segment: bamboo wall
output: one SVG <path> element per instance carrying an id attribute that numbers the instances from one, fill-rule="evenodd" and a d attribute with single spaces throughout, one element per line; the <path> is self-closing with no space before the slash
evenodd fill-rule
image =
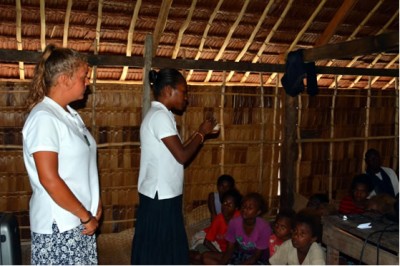
<path id="1" fill-rule="evenodd" d="M 206 115 L 213 114 L 222 125 L 218 138 L 206 141 L 197 157 L 185 168 L 184 211 L 188 213 L 197 206 L 205 203 L 209 192 L 215 191 L 217 177 L 224 173 L 233 175 L 242 194 L 252 191 L 261 192 L 267 200 L 271 210 L 276 210 L 279 202 L 279 173 L 285 166 L 280 164 L 282 137 L 284 89 L 280 88 L 207 86 L 189 86 L 189 107 L 184 115 L 177 118 L 178 126 L 184 140 L 193 133 Z M 367 148 L 374 147 L 381 151 L 384 164 L 398 169 L 398 96 L 395 90 L 336 90 L 321 90 L 317 97 L 309 97 L 306 93 L 299 96 L 297 132 L 299 153 L 296 163 L 296 191 L 306 196 L 325 190 L 334 199 L 338 191 L 347 189 L 352 177 L 363 169 L 363 154 Z M 79 112 L 98 143 L 98 160 L 104 216 L 101 232 L 117 232 L 133 227 L 138 200 L 137 185 L 140 156 L 139 131 L 141 117 L 142 87 L 138 85 L 106 84 L 91 85 L 92 93 L 84 107 L 80 106 Z M 22 142 L 21 131 L 24 120 L 23 102 L 27 94 L 28 83 L 0 83 L 0 143 L 1 147 L 0 172 L 0 211 L 10 211 L 17 214 L 21 228 L 21 239 L 30 239 L 28 211 L 31 190 L 22 159 Z"/>

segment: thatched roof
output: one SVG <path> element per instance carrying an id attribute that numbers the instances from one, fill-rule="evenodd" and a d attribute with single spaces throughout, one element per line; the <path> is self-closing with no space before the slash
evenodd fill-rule
<path id="1" fill-rule="evenodd" d="M 29 59 L 33 54 L 11 53 L 7 50 L 42 51 L 46 44 L 52 43 L 72 48 L 91 55 L 112 56 L 106 58 L 104 62 L 114 61 L 117 66 L 107 66 L 99 64 L 95 77 L 97 82 L 142 82 L 142 68 L 146 36 L 151 34 L 153 43 L 153 66 L 173 65 L 184 70 L 190 83 L 220 83 L 225 80 L 227 84 L 260 85 L 260 77 L 258 71 L 263 70 L 263 83 L 267 86 L 275 86 L 277 73 L 281 73 L 284 68 L 285 58 L 288 52 L 300 49 L 307 51 L 306 60 L 315 61 L 320 74 L 318 84 L 322 87 L 332 87 L 336 76 L 340 88 L 364 88 L 370 86 L 374 88 L 394 88 L 399 66 L 398 61 L 399 4 L 398 0 L 230 0 L 97 0 L 0 0 L 0 80 L 30 80 L 34 65 Z M 126 56 L 138 60 L 126 65 Z M 26 62 L 18 64 L 17 60 Z M 225 71 L 234 69 L 239 71 Z"/>

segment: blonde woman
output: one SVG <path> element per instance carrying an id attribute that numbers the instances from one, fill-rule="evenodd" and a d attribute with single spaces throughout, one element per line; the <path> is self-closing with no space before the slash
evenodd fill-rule
<path id="1" fill-rule="evenodd" d="M 27 102 L 27 106 L 29 113 L 22 131 L 23 135 L 23 150 L 25 167 L 28 173 L 33 193 L 30 202 L 30 221 L 32 244 L 31 264 L 56 264 L 61 265 L 84 264 L 98 264 L 95 234 L 102 211 L 99 190 L 98 172 L 96 158 L 96 143 L 77 112 L 69 106 L 70 103 L 83 98 L 88 84 L 88 65 L 85 57 L 72 49 L 58 48 L 53 45 L 48 45 L 43 53 L 40 61 L 36 67 L 34 76 Z"/>

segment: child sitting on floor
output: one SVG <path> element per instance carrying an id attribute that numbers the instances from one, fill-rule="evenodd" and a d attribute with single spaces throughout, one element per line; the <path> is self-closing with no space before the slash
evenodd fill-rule
<path id="1" fill-rule="evenodd" d="M 275 221 L 273 225 L 273 233 L 270 238 L 269 249 L 269 255 L 270 257 L 275 253 L 277 248 L 285 241 L 291 238 L 291 235 L 293 231 L 294 227 L 295 212 L 292 210 L 281 210 L 277 215 Z"/>
<path id="2" fill-rule="evenodd" d="M 216 216 L 208 228 L 204 229 L 204 239 L 202 243 L 194 246 L 190 253 L 191 259 L 191 264 L 201 264 L 205 255 L 208 254 L 207 256 L 213 256 L 214 253 L 219 254 L 226 251 L 227 242 L 225 239 L 225 235 L 227 230 L 229 221 L 234 217 L 240 216 L 239 210 L 241 202 L 242 197 L 240 193 L 235 189 L 231 189 L 224 193 L 222 197 L 222 209 L 221 213 Z"/>
<path id="3" fill-rule="evenodd" d="M 226 174 L 220 175 L 217 181 L 217 192 L 210 192 L 208 198 L 208 206 L 211 216 L 211 221 L 214 219 L 217 214 L 221 213 L 221 210 L 222 196 L 225 192 L 231 189 L 235 188 L 235 182 L 234 178 L 230 175 Z"/>
<path id="4" fill-rule="evenodd" d="M 344 214 L 361 214 L 365 212 L 367 206 L 368 200 L 367 198 L 373 189 L 373 186 L 369 179 L 369 176 L 365 174 L 361 174 L 354 177 L 352 181 L 350 195 L 344 197 L 341 201 L 339 207 L 339 213 Z"/>
<path id="5" fill-rule="evenodd" d="M 271 228 L 268 222 L 259 216 L 263 214 L 266 210 L 266 206 L 263 197 L 258 193 L 250 193 L 244 197 L 241 207 L 241 216 L 234 218 L 229 222 L 228 229 L 225 237 L 228 242 L 226 252 L 210 258 L 204 257 L 203 263 L 208 264 L 265 264 L 268 260 L 268 249 L 269 239 L 272 232 Z"/>
<path id="6" fill-rule="evenodd" d="M 291 239 L 287 240 L 278 248 L 276 252 L 269 260 L 271 265 L 325 265 L 325 254 L 322 248 L 316 241 L 321 230 L 321 223 L 318 215 L 313 214 L 307 210 L 303 210 L 296 215 L 296 225 Z"/>

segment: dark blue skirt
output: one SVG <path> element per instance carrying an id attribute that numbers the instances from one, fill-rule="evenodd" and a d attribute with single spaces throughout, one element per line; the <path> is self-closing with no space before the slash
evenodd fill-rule
<path id="1" fill-rule="evenodd" d="M 132 246 L 131 260 L 131 264 L 136 265 L 159 265 L 163 264 L 174 265 L 185 265 L 189 264 L 189 250 L 182 211 L 182 195 L 170 199 L 158 200 L 157 196 L 153 199 L 139 193 L 139 205 L 135 230 Z"/>

